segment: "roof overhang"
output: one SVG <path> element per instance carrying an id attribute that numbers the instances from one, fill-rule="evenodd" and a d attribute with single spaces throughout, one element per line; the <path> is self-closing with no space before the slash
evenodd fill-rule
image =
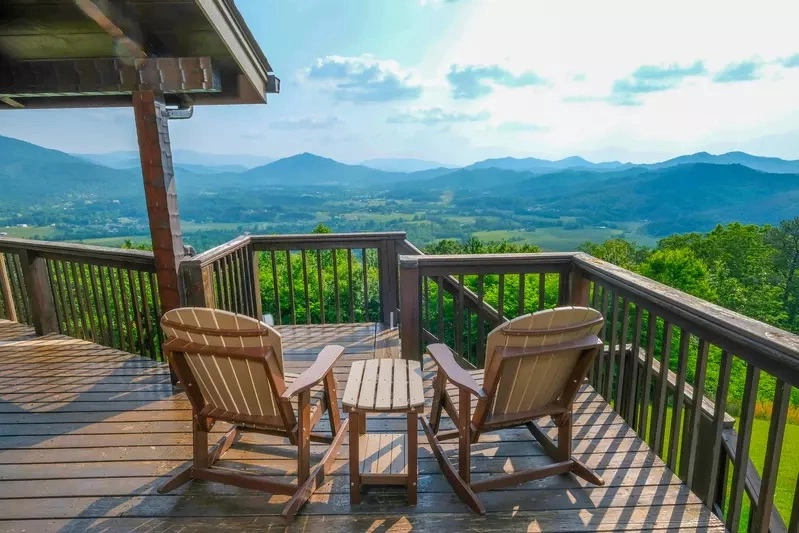
<path id="1" fill-rule="evenodd" d="M 130 106 L 132 91 L 151 90 L 162 93 L 169 104 L 253 104 L 266 102 L 266 94 L 279 92 L 279 81 L 232 0 L 1 0 L 0 5 L 0 109 Z"/>

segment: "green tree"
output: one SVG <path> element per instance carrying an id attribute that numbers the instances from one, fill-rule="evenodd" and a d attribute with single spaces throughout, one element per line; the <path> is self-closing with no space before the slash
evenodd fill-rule
<path id="1" fill-rule="evenodd" d="M 599 244 L 588 242 L 581 245 L 578 249 L 593 256 L 630 270 L 635 270 L 641 262 L 645 260 L 649 253 L 649 249 L 642 246 L 638 246 L 631 242 L 621 238 L 613 238 Z"/>
<path id="2" fill-rule="evenodd" d="M 795 327 L 795 323 L 799 309 L 799 277 L 796 272 L 799 267 L 799 216 L 791 220 L 782 221 L 777 227 L 769 228 L 766 234 L 766 241 L 774 250 L 773 262 L 775 270 L 780 280 L 781 300 L 787 315 L 787 325 Z"/>
<path id="3" fill-rule="evenodd" d="M 700 259 L 688 248 L 678 249 L 658 250 L 652 253 L 640 266 L 640 273 L 650 278 L 698 297 L 713 301 L 717 298 L 710 282 L 710 274 L 704 262 Z"/>

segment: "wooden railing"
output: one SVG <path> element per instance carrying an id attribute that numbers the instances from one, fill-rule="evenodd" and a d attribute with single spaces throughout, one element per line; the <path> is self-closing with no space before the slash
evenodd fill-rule
<path id="1" fill-rule="evenodd" d="M 271 314 L 276 324 L 302 324 L 382 321 L 388 324 L 397 319 L 398 303 L 396 245 L 406 240 L 403 232 L 378 233 L 279 235 L 243 236 L 201 254 L 184 260 L 181 265 L 186 304 L 230 310 L 259 318 L 264 314 Z"/>
<path id="2" fill-rule="evenodd" d="M 723 519 L 731 531 L 779 532 L 788 530 L 774 503 L 777 475 L 782 455 L 792 387 L 799 387 L 799 338 L 795 335 L 738 314 L 584 254 L 574 256 L 573 302 L 591 305 L 603 311 L 608 320 L 603 335 L 610 350 L 598 359 L 591 376 L 592 384 L 651 448 Z M 753 430 L 757 404 L 769 406 L 768 433 L 760 476 L 752 458 Z M 791 532 L 799 528 L 799 495 L 794 488 L 790 524 Z M 732 378 L 744 378 L 742 396 L 738 398 L 731 388 Z M 737 423 L 727 413 L 728 409 L 739 416 Z M 668 361 L 669 372 L 660 371 Z"/>
<path id="3" fill-rule="evenodd" d="M 3 317 L 32 325 L 38 334 L 61 333 L 160 360 L 162 336 L 159 324 L 161 314 L 153 255 L 148 252 L 63 243 L 45 242 L 21 239 L 1 238 L 0 243 L 0 294 Z"/>
<path id="4" fill-rule="evenodd" d="M 402 353 L 406 357 L 419 357 L 424 342 L 446 342 L 467 362 L 481 368 L 485 359 L 485 339 L 489 331 L 509 318 L 569 301 L 569 282 L 573 254 L 553 254 L 506 254 L 435 256 L 419 255 L 403 255 L 400 260 L 401 272 L 400 278 L 402 319 L 401 324 Z"/>
<path id="5" fill-rule="evenodd" d="M 481 367 L 486 331 L 505 320 L 530 311 L 559 304 L 588 305 L 603 311 L 607 323 L 601 334 L 606 346 L 590 373 L 590 383 L 667 464 L 734 531 L 799 531 L 799 491 L 793 490 L 790 509 L 781 509 L 791 519 L 788 527 L 774 504 L 777 476 L 783 450 L 792 387 L 799 386 L 799 337 L 732 312 L 587 255 L 577 254 L 536 254 L 433 256 L 403 255 L 400 260 L 402 356 L 419 358 L 424 343 L 445 341 L 467 362 Z M 755 406 L 759 404 L 772 406 L 767 417 L 768 435 L 761 465 L 751 459 Z M 743 379 L 743 394 L 739 399 L 730 387 L 735 377 Z M 467 288 L 476 293 L 476 303 L 465 298 Z"/>

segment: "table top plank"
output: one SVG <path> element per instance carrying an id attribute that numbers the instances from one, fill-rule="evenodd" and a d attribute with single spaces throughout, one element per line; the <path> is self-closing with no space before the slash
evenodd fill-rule
<path id="1" fill-rule="evenodd" d="M 374 410 L 378 373 L 380 360 L 369 360 L 366 361 L 362 380 L 360 394 L 357 401 L 357 408 L 361 410 Z"/>
<path id="2" fill-rule="evenodd" d="M 394 372 L 394 382 L 392 404 L 392 408 L 396 410 L 409 407 L 408 398 L 408 368 L 405 360 L 396 359 L 393 360 Z"/>
<path id="3" fill-rule="evenodd" d="M 357 407 L 359 395 L 361 390 L 361 385 L 366 361 L 362 360 L 353 361 L 347 381 L 344 394 L 342 400 L 343 405 L 347 407 Z"/>
<path id="4" fill-rule="evenodd" d="M 424 406 L 424 391 L 421 367 L 420 363 L 417 361 L 408 361 L 409 402 L 411 408 L 419 408 Z"/>
<path id="5" fill-rule="evenodd" d="M 376 395 L 374 405 L 375 410 L 392 410 L 392 390 L 394 383 L 394 365 L 393 359 L 378 359 L 379 364 L 377 380 Z"/>

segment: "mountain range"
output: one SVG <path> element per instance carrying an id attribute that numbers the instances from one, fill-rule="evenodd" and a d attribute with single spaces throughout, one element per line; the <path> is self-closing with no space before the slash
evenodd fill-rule
<path id="1" fill-rule="evenodd" d="M 576 156 L 555 161 L 533 158 L 506 158 L 483 160 L 459 169 L 421 160 L 371 160 L 357 166 L 306 153 L 249 167 L 255 160 L 240 161 L 236 156 L 223 156 L 176 151 L 174 160 L 180 195 L 217 194 L 227 188 L 239 195 L 260 189 L 304 189 L 302 195 L 333 186 L 340 191 L 352 190 L 352 197 L 365 194 L 399 200 L 408 199 L 430 202 L 448 201 L 469 212 L 491 209 L 577 217 L 593 221 L 643 221 L 655 228 L 701 229 L 719 222 L 733 221 L 765 223 L 796 216 L 799 197 L 799 162 L 735 152 L 717 155 L 701 152 L 650 164 L 611 162 L 595 163 Z M 0 184 L 6 201 L 23 205 L 76 195 L 112 198 L 141 197 L 142 185 L 136 152 L 84 155 L 71 155 L 0 135 Z M 396 168 L 416 169 L 400 172 Z"/>

